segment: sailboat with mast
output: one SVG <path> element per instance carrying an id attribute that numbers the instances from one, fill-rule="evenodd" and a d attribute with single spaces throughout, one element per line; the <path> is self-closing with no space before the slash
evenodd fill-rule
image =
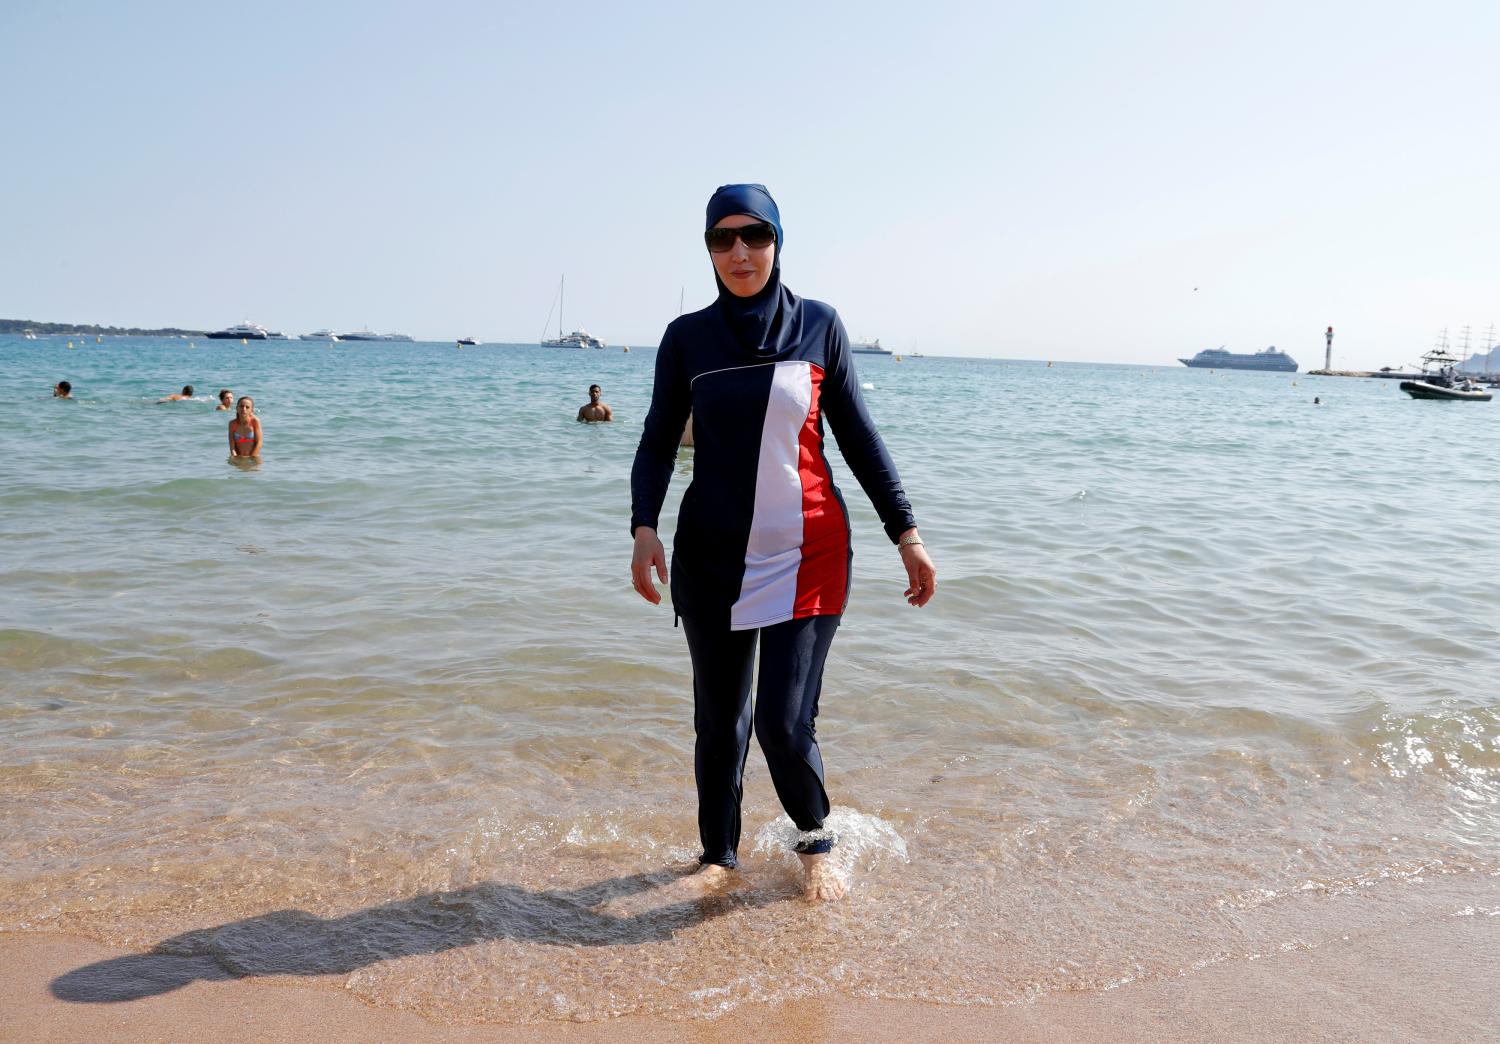
<path id="1" fill-rule="evenodd" d="M 565 274 L 560 280 L 558 300 L 558 335 L 555 339 L 545 338 L 545 328 L 539 344 L 544 347 L 563 347 L 605 349 L 606 343 L 582 329 L 578 329 L 568 334 L 563 335 L 563 306 L 565 286 Z"/>
<path id="2" fill-rule="evenodd" d="M 1481 343 L 1483 347 L 1471 354 L 1468 350 L 1468 326 L 1464 330 L 1465 335 L 1463 349 L 1458 366 L 1459 370 L 1479 378 L 1492 386 L 1500 386 L 1500 344 L 1496 338 L 1496 327 L 1492 322 L 1482 337 Z"/>

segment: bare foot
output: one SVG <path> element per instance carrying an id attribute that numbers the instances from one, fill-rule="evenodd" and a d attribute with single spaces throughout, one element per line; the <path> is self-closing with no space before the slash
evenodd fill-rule
<path id="1" fill-rule="evenodd" d="M 726 889 L 736 881 L 736 874 L 728 868 L 715 864 L 694 864 L 694 866 L 665 883 L 642 893 L 618 897 L 603 904 L 599 911 L 611 916 L 622 917 L 634 916 L 644 909 L 674 903 L 687 902 L 707 897 Z"/>
<path id="2" fill-rule="evenodd" d="M 699 866 L 659 890 L 664 893 L 670 893 L 675 897 L 683 899 L 700 897 L 712 894 L 726 887 L 735 880 L 735 872 L 729 868 L 715 864 L 699 864 Z"/>
<path id="3" fill-rule="evenodd" d="M 811 901 L 830 901 L 843 898 L 847 892 L 846 884 L 838 874 L 827 853 L 809 854 L 798 854 L 804 870 L 804 895 Z"/>

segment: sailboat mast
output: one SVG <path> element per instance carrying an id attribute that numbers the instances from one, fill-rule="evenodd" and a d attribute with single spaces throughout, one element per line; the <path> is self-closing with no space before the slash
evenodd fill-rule
<path id="1" fill-rule="evenodd" d="M 560 341 L 563 334 L 563 311 L 565 288 L 565 273 L 560 278 L 559 303 L 559 318 L 558 337 Z"/>

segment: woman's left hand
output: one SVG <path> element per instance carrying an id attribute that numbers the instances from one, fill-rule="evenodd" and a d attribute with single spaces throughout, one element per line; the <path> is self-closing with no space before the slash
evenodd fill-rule
<path id="1" fill-rule="evenodd" d="M 922 544 L 918 543 L 898 545 L 902 560 L 907 573 L 909 586 L 903 593 L 909 604 L 915 607 L 924 606 L 931 600 L 936 588 L 936 571 L 935 566 Z M 915 534 L 915 530 L 910 530 L 908 534 Z"/>

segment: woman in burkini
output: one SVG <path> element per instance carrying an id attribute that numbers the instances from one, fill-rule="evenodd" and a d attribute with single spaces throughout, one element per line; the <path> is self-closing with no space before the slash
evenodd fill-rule
<path id="1" fill-rule="evenodd" d="M 822 827 L 830 809 L 815 729 L 825 659 L 848 598 L 852 558 L 848 516 L 824 451 L 824 418 L 901 557 L 910 584 L 904 595 L 912 606 L 926 605 L 935 591 L 935 567 L 925 551 L 896 469 L 863 403 L 844 325 L 830 305 L 796 296 L 780 282 L 784 238 L 777 205 L 763 185 L 739 184 L 720 187 L 708 202 L 705 239 L 719 291 L 715 303 L 671 322 L 658 348 L 652 400 L 632 469 L 633 584 L 652 605 L 662 600 L 651 574 L 668 583 L 667 557 L 656 530 L 684 423 L 692 413 L 696 446 L 693 479 L 682 500 L 669 577 L 674 608 L 682 621 L 693 667 L 696 784 L 699 798 L 700 865 L 684 886 L 704 891 L 730 880 L 740 842 L 742 778 L 752 724 L 750 688 L 758 638 L 760 667 L 752 721 L 782 806 L 801 833 L 797 845 L 809 898 L 838 899 L 845 887 L 826 859 L 836 840 Z"/>
<path id="2" fill-rule="evenodd" d="M 228 431 L 229 444 L 232 457 L 259 457 L 262 443 L 262 428 L 259 418 L 254 415 L 253 397 L 245 396 L 238 400 L 235 418 L 229 422 Z"/>

